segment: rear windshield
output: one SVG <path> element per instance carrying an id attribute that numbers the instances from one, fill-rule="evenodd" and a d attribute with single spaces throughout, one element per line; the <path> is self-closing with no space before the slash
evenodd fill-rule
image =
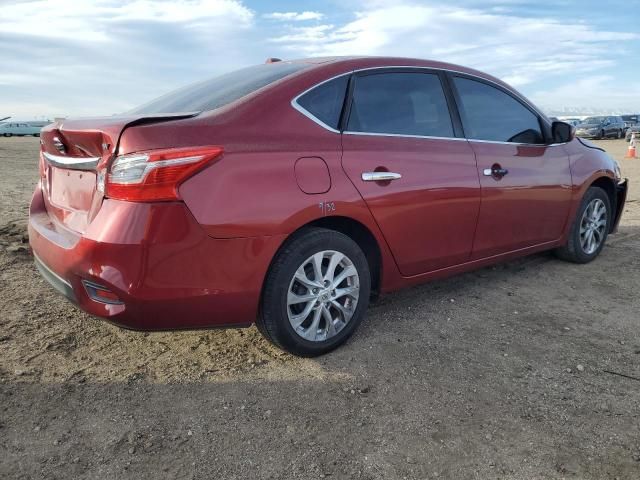
<path id="1" fill-rule="evenodd" d="M 126 113 L 129 114 L 150 114 L 165 113 L 198 112 L 212 110 L 226 105 L 278 80 L 308 67 L 308 65 L 301 63 L 292 63 L 279 62 L 275 63 L 257 65 L 238 70 L 176 90 Z"/>

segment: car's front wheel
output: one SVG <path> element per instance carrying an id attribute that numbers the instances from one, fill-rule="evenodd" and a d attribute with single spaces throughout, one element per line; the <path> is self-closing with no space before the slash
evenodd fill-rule
<path id="1" fill-rule="evenodd" d="M 608 195 L 601 187 L 590 187 L 585 194 L 579 207 L 570 231 L 566 245 L 556 250 L 556 255 L 565 260 L 577 263 L 586 263 L 591 261 L 599 255 L 603 247 L 610 229 L 610 224 L 612 217 L 611 207 Z"/>
<path id="2" fill-rule="evenodd" d="M 369 302 L 371 279 L 367 259 L 360 247 L 349 237 L 336 231 L 319 228 L 308 228 L 294 235 L 281 249 L 272 263 L 265 282 L 257 326 L 266 338 L 276 345 L 296 355 L 309 357 L 323 354 L 334 349 L 346 341 L 354 332 L 363 318 Z"/>

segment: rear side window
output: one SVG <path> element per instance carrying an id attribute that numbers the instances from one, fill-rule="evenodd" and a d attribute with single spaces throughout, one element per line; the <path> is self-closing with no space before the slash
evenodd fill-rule
<path id="1" fill-rule="evenodd" d="M 511 96 L 496 88 L 481 82 L 460 77 L 454 77 L 454 81 L 461 102 L 460 109 L 466 137 L 470 139 L 518 143 L 539 144 L 544 143 L 544 137 L 542 133 L 538 117 L 521 103 Z"/>
<path id="2" fill-rule="evenodd" d="M 225 74 L 218 77 L 185 87 L 165 95 L 127 113 L 130 114 L 146 114 L 196 112 L 212 110 L 224 106 L 289 75 L 308 67 L 306 64 L 278 62 L 274 63 L 252 66 Z"/>
<path id="3" fill-rule="evenodd" d="M 453 128 L 445 96 L 439 77 L 434 73 L 379 73 L 357 77 L 353 97 L 347 130 L 355 132 L 446 137 L 454 137 Z"/>
<path id="4" fill-rule="evenodd" d="M 314 88 L 297 99 L 297 103 L 309 113 L 328 126 L 334 129 L 338 129 L 341 114 L 348 82 L 348 74 L 326 82 Z"/>

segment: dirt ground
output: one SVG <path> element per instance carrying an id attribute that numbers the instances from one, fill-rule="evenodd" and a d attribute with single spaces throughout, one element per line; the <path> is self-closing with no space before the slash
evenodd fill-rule
<path id="1" fill-rule="evenodd" d="M 0 137 L 0 478 L 99 479 L 193 478 L 232 479 L 262 478 L 411 479 L 443 478 L 462 479 L 640 479 L 640 178 L 640 160 L 622 160 L 627 143 L 613 140 L 600 143 L 622 163 L 623 173 L 630 178 L 630 195 L 620 229 L 594 263 L 580 266 L 562 262 L 545 253 L 386 296 L 372 306 L 358 333 L 346 346 L 320 359 L 299 359 L 277 351 L 261 338 L 256 329 L 144 334 L 122 330 L 78 311 L 50 289 L 38 275 L 25 246 L 28 202 L 36 180 L 38 139 Z"/>

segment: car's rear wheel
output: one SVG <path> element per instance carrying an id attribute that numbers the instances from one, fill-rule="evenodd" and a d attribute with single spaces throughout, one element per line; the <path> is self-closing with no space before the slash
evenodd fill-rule
<path id="1" fill-rule="evenodd" d="M 272 343 L 295 355 L 311 357 L 331 351 L 346 341 L 354 332 L 362 320 L 369 303 L 371 278 L 367 259 L 358 245 L 350 238 L 342 233 L 321 228 L 309 228 L 298 233 L 283 246 L 272 263 L 265 282 L 257 325 L 259 329 Z"/>
<path id="2" fill-rule="evenodd" d="M 608 195 L 601 187 L 590 187 L 585 194 L 581 203 L 570 231 L 566 245 L 556 250 L 556 255 L 565 260 L 577 263 L 586 263 L 591 261 L 599 255 L 603 248 L 609 231 L 612 216 L 611 207 Z"/>
<path id="3" fill-rule="evenodd" d="M 623 131 L 621 130 L 618 131 L 617 139 L 619 139 L 623 138 Z"/>
<path id="4" fill-rule="evenodd" d="M 13 135 L 10 133 L 4 133 L 3 136 L 6 137 L 10 137 Z"/>

